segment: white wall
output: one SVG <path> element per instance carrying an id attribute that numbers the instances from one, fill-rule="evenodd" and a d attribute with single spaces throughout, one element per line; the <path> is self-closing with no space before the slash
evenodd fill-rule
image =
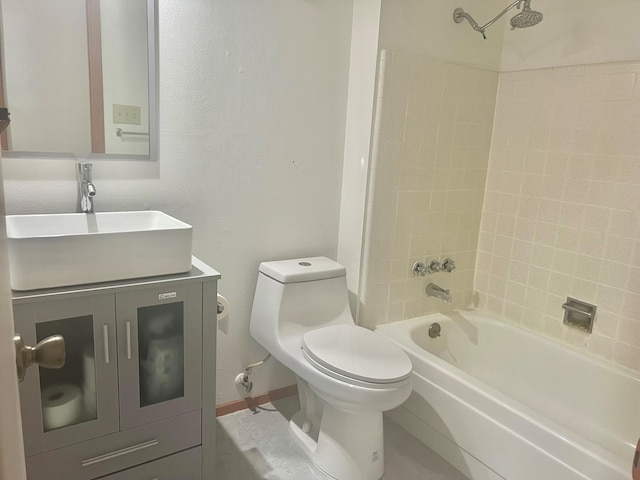
<path id="1" fill-rule="evenodd" d="M 381 4 L 380 0 L 354 0 L 347 111 L 346 116 L 345 147 L 342 185 L 338 250 L 338 261 L 347 269 L 347 283 L 353 315 L 357 313 L 357 304 L 360 282 L 360 269 L 369 164 L 377 63 L 380 10 Z"/>
<path id="2" fill-rule="evenodd" d="M 501 71 L 508 71 L 548 67 L 637 60 L 639 55 L 638 36 L 638 18 L 640 18 L 640 2 L 633 0 L 583 0 L 577 2 L 550 0 L 533 0 L 530 7 L 545 14 L 543 21 L 535 27 L 505 33 L 505 39 L 501 63 Z"/>
<path id="3" fill-rule="evenodd" d="M 380 49 L 424 56 L 426 58 L 497 71 L 499 66 L 504 30 L 500 22 L 487 29 L 487 40 L 483 39 L 480 33 L 474 31 L 466 21 L 457 25 L 453 20 L 453 12 L 456 7 L 464 8 L 481 25 L 486 23 L 506 7 L 505 2 L 498 0 L 458 0 L 454 2 L 447 0 L 382 0 L 380 35 Z M 503 18 L 499 22 L 508 21 Z"/>
<path id="4" fill-rule="evenodd" d="M 194 225 L 194 254 L 223 273 L 219 291 L 230 299 L 232 310 L 228 333 L 219 335 L 217 376 L 219 404 L 239 398 L 232 380 L 249 363 L 261 359 L 266 353 L 249 337 L 249 318 L 259 261 L 309 255 L 336 256 L 337 247 L 351 22 L 353 5 L 351 1 L 293 2 L 286 0 L 227 2 L 160 0 L 160 164 L 94 161 L 97 211 L 159 209 Z M 4 160 L 7 213 L 67 212 L 75 210 L 76 191 L 73 161 L 46 161 Z M 273 360 L 266 367 L 255 370 L 255 394 L 290 384 L 295 380 Z"/>

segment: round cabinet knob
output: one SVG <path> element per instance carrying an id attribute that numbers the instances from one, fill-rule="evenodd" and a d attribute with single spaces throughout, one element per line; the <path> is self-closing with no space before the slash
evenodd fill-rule
<path id="1" fill-rule="evenodd" d="M 44 368 L 56 369 L 61 368 L 65 365 L 66 356 L 65 349 L 65 342 L 63 337 L 59 335 L 55 335 L 44 339 L 34 347 L 26 346 L 20 335 L 14 335 L 14 344 L 16 355 L 16 364 L 19 382 L 23 380 L 28 367 L 34 364 L 38 365 Z"/>

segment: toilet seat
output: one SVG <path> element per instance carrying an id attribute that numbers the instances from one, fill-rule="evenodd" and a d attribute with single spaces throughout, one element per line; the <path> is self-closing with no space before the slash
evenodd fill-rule
<path id="1" fill-rule="evenodd" d="M 412 364 L 406 354 L 398 347 L 381 335 L 365 328 L 350 324 L 325 327 L 304 333 L 302 340 L 302 348 L 304 357 L 315 367 L 330 376 L 346 382 L 365 386 L 382 387 L 405 380 L 412 374 Z"/>

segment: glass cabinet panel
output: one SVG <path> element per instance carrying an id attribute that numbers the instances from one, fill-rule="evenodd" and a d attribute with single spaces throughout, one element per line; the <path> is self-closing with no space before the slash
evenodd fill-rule
<path id="1" fill-rule="evenodd" d="M 179 398 L 184 396 L 184 310 L 183 301 L 171 304 L 150 306 L 138 308 L 138 335 L 139 367 L 140 406 L 143 407 Z"/>
<path id="2" fill-rule="evenodd" d="M 93 326 L 93 319 L 91 315 L 82 316 L 51 321 L 36 324 L 36 338 L 37 343 L 52 335 L 62 335 L 65 340 L 66 359 L 64 368 L 58 369 L 39 368 L 39 378 L 41 397 L 43 428 L 45 432 L 98 419 L 97 418 L 96 403 L 96 380 Z"/>

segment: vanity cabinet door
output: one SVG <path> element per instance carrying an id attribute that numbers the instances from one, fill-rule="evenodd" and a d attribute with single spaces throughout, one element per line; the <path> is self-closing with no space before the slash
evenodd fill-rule
<path id="1" fill-rule="evenodd" d="M 31 368 L 27 371 L 25 381 L 20 384 L 20 391 L 25 450 L 27 456 L 70 445 L 118 431 L 119 427 L 118 407 L 115 309 L 112 295 L 97 295 L 54 301 L 37 301 L 30 303 L 14 305 L 15 332 L 21 334 L 27 345 L 34 345 L 49 336 L 59 334 L 65 338 L 66 359 L 64 367 L 57 369 Z"/>
<path id="2" fill-rule="evenodd" d="M 202 336 L 202 284 L 169 284 L 160 288 L 127 291 L 116 293 L 116 309 L 118 340 L 120 409 L 120 425 L 123 430 L 182 413 L 201 408 Z"/>

